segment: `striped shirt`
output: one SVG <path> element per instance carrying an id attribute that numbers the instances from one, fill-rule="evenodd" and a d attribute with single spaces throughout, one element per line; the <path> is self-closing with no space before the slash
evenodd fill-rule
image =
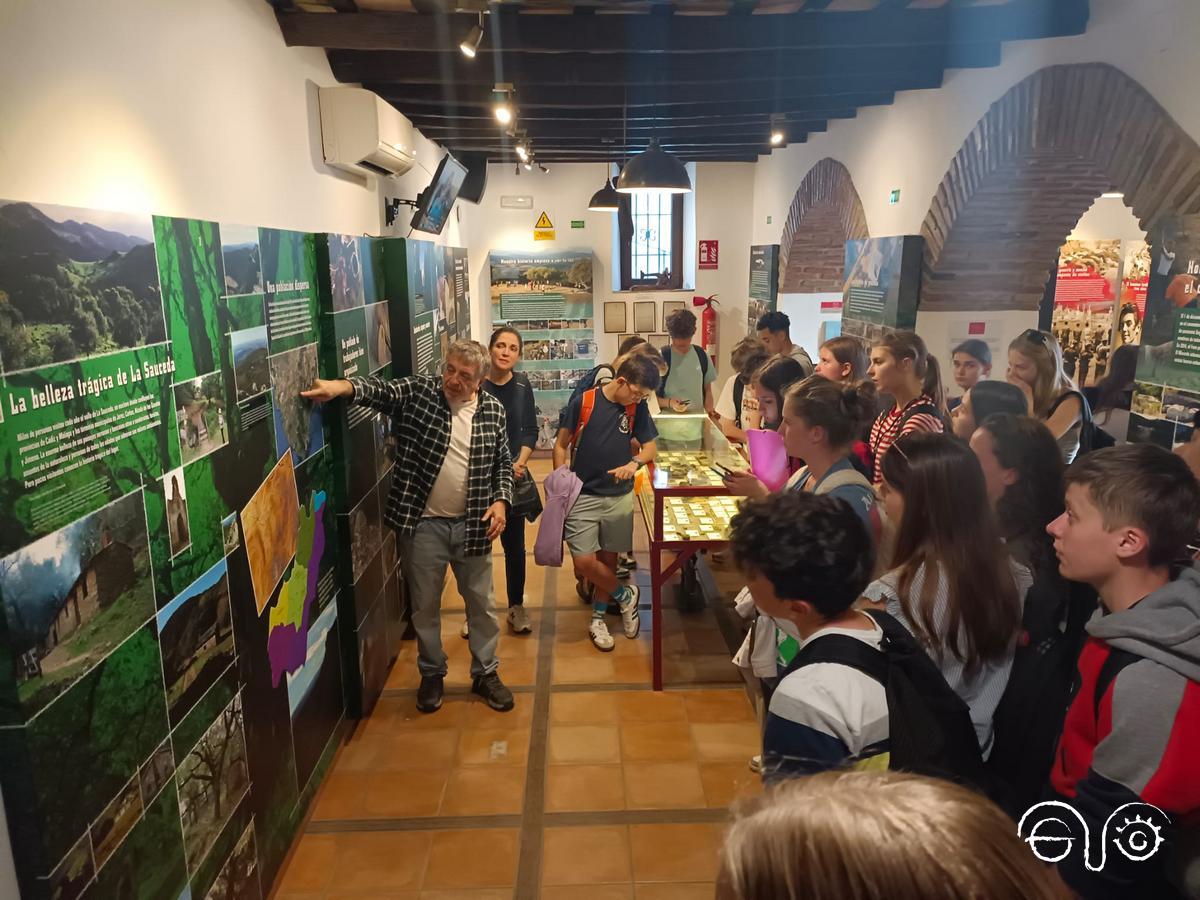
<path id="1" fill-rule="evenodd" d="M 980 747 L 985 758 L 990 753 L 993 737 L 993 716 L 1009 680 L 1017 638 L 1015 630 L 1007 651 L 1001 658 L 982 662 L 978 670 L 969 678 L 962 662 L 947 649 L 946 631 L 949 615 L 949 588 L 945 572 L 940 569 L 933 605 L 933 623 L 940 636 L 938 646 L 926 649 L 932 659 L 937 663 L 950 687 L 967 703 Z M 863 591 L 863 596 L 875 602 L 886 601 L 886 611 L 913 633 L 913 626 L 904 613 L 898 593 L 899 570 L 893 570 L 871 584 Z M 1032 580 L 1028 569 L 1011 560 L 1009 564 L 1022 608 Z M 923 563 L 918 569 L 909 588 L 910 597 L 920 597 L 925 585 L 925 567 Z"/>
<path id="2" fill-rule="evenodd" d="M 381 412 L 393 418 L 392 429 L 397 441 L 397 455 L 384 519 L 402 538 L 412 534 L 423 514 L 435 482 L 444 465 L 451 440 L 451 410 L 443 392 L 441 376 L 424 375 L 388 381 L 377 377 L 349 379 L 354 391 L 352 402 Z M 490 552 L 486 523 L 482 518 L 490 505 L 499 501 L 512 505 L 513 475 L 504 406 L 493 395 L 481 389 L 471 425 L 466 490 L 464 556 L 482 556 Z"/>
<path id="3" fill-rule="evenodd" d="M 873 473 L 873 481 L 876 486 L 883 481 L 881 467 L 882 459 L 898 437 L 911 433 L 921 431 L 940 433 L 944 432 L 944 423 L 941 417 L 928 410 L 936 409 L 936 403 L 927 395 L 922 394 L 900 409 L 894 405 L 879 415 L 871 427 L 869 443 L 872 451 Z M 917 410 L 922 405 L 928 409 Z"/>
<path id="4" fill-rule="evenodd" d="M 810 774 L 851 764 L 887 768 L 889 720 L 885 686 L 858 669 L 837 663 L 812 663 L 799 668 L 784 678 L 772 694 L 763 737 L 764 776 L 768 780 L 793 775 Z M 825 634 L 847 635 L 879 649 L 883 631 L 875 624 L 871 630 L 835 627 L 823 628 L 799 643 L 799 649 Z"/>

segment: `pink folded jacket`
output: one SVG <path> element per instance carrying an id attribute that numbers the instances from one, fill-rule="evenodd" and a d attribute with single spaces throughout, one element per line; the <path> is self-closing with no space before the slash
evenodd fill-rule
<path id="1" fill-rule="evenodd" d="M 568 465 L 562 465 L 544 480 L 544 507 L 534 548 L 534 558 L 537 565 L 560 567 L 563 562 L 563 545 L 565 521 L 582 489 L 582 482 Z"/>

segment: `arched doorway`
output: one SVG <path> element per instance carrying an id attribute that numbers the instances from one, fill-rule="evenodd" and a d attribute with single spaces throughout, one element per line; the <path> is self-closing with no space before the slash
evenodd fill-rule
<path id="1" fill-rule="evenodd" d="M 1200 147 L 1137 82 L 1107 63 L 1046 67 L 1024 79 L 993 104 L 959 149 L 934 197 L 921 231 L 926 241 L 920 306 L 922 311 L 997 310 L 1037 310 L 1060 245 L 1082 215 L 1104 191 L 1120 190 L 1153 244 L 1156 224 L 1169 215 L 1200 212 Z"/>
<path id="2" fill-rule="evenodd" d="M 780 242 L 780 293 L 814 293 L 842 290 L 846 240 L 868 238 L 865 213 L 849 172 L 843 164 L 831 158 L 823 158 L 814 165 L 803 179 L 792 201 Z"/>

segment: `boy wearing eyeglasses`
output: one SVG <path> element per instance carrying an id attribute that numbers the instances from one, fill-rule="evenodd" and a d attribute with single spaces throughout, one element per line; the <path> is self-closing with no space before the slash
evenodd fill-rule
<path id="1" fill-rule="evenodd" d="M 633 584 L 621 585 L 616 576 L 617 555 L 633 550 L 633 479 L 639 467 L 655 459 L 657 433 L 645 400 L 656 391 L 662 378 L 654 360 L 644 354 L 628 354 L 617 369 L 615 379 L 573 398 L 563 416 L 553 454 L 554 468 L 567 464 L 573 450 L 572 469 L 582 482 L 582 491 L 565 519 L 564 532 L 577 579 L 593 584 L 593 614 L 588 633 L 594 645 L 603 652 L 611 651 L 615 645 L 604 618 L 610 598 L 619 605 L 625 637 L 635 639 L 640 631 L 639 588 Z M 631 438 L 640 446 L 636 454 L 631 454 Z"/>

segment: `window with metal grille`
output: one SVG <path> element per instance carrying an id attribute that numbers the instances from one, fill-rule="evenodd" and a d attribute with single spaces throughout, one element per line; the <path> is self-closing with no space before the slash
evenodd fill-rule
<path id="1" fill-rule="evenodd" d="M 680 268 L 682 257 L 682 196 L 665 193 L 637 193 L 622 201 L 628 212 L 627 227 L 622 228 L 621 281 L 623 290 L 633 287 L 661 287 L 678 290 L 682 283 Z"/>

